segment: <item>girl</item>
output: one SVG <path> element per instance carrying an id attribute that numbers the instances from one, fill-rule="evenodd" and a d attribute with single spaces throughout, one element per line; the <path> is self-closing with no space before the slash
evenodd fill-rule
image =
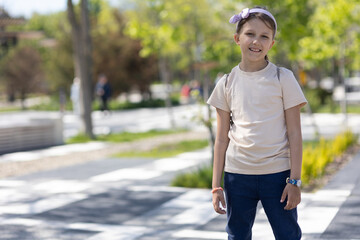
<path id="1" fill-rule="evenodd" d="M 274 44 L 277 27 L 276 21 L 272 14 L 263 8 L 248 8 L 230 18 L 230 23 L 238 23 L 234 39 L 241 49 L 242 57 L 240 64 L 234 67 L 229 74 L 220 79 L 209 99 L 208 103 L 216 108 L 217 116 L 217 132 L 215 146 L 213 176 L 213 205 L 216 212 L 222 214 L 227 213 L 227 227 L 228 239 L 235 240 L 250 240 L 252 235 L 251 230 L 255 219 L 257 203 L 260 200 L 270 223 L 276 240 L 299 240 L 301 236 L 301 231 L 297 221 L 297 212 L 296 207 L 301 201 L 300 183 L 302 159 L 302 140 L 300 120 L 300 110 L 307 102 L 292 72 L 284 68 L 279 68 L 267 60 L 267 54 Z M 223 190 L 220 186 L 223 170 L 226 201 L 226 207 Z"/>

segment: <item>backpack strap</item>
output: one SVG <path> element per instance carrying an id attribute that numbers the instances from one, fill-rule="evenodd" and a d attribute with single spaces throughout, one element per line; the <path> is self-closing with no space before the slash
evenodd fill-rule
<path id="1" fill-rule="evenodd" d="M 231 127 L 234 123 L 232 119 L 232 112 L 230 112 L 230 125 Z M 226 74 L 225 84 L 225 88 L 227 86 L 229 74 Z"/>
<path id="2" fill-rule="evenodd" d="M 280 70 L 280 69 L 281 68 L 277 67 L 277 77 L 280 83 Z M 282 98 L 282 102 L 283 100 L 283 95 L 281 83 L 280 84 L 281 88 Z M 283 109 L 284 107 L 284 101 L 283 103 Z"/>
<path id="3" fill-rule="evenodd" d="M 227 86 L 229 74 L 226 74 L 225 87 Z"/>

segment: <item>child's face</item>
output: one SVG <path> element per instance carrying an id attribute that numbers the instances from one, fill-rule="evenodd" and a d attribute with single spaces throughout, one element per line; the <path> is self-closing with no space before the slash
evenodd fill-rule
<path id="1" fill-rule="evenodd" d="M 266 25 L 262 20 L 255 18 L 248 21 L 243 25 L 241 30 L 239 34 L 234 35 L 235 42 L 240 46 L 242 53 L 242 60 L 246 61 L 255 62 L 265 61 L 265 57 L 273 45 L 274 44 L 273 35 L 273 30 Z"/>

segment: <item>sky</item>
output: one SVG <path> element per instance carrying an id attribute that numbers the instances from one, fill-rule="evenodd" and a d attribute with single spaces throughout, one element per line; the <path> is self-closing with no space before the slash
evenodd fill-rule
<path id="1" fill-rule="evenodd" d="M 21 17 L 30 18 L 34 12 L 42 14 L 54 13 L 55 12 L 62 11 L 66 10 L 66 6 L 67 0 L 0 0 L 0 7 L 4 8 L 12 17 Z M 113 6 L 119 5 L 120 0 L 111 0 L 109 1 Z M 73 4 L 79 2 L 79 0 L 73 0 Z"/>

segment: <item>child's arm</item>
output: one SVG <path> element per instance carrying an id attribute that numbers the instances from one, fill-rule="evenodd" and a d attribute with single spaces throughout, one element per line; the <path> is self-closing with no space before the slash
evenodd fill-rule
<path id="1" fill-rule="evenodd" d="M 290 146 L 290 154 L 291 172 L 290 179 L 301 179 L 302 155 L 302 136 L 301 129 L 300 112 L 300 108 L 304 105 L 302 104 L 299 105 L 286 110 L 285 111 L 285 115 L 287 130 L 288 137 Z M 281 202 L 285 201 L 287 196 L 287 203 L 285 207 L 286 210 L 290 210 L 296 207 L 300 203 L 301 199 L 301 193 L 300 188 L 296 186 L 291 184 L 287 184 L 285 188 L 281 198 Z"/>
<path id="2" fill-rule="evenodd" d="M 228 133 L 230 128 L 230 113 L 217 108 L 217 131 L 214 149 L 213 171 L 213 175 L 212 184 L 213 189 L 221 186 L 221 181 L 224 167 L 226 151 L 229 143 Z M 221 190 L 213 191 L 213 205 L 216 212 L 220 214 L 225 214 L 226 212 L 220 208 L 219 203 L 220 201 L 224 208 L 226 207 L 223 193 Z"/>

